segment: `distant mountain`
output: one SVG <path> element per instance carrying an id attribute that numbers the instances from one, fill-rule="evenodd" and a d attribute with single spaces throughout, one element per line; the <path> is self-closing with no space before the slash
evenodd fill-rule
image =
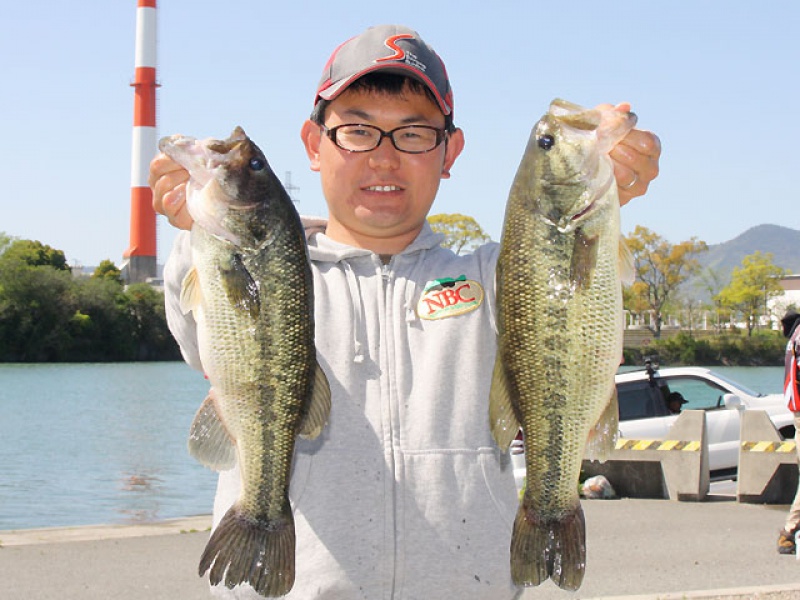
<path id="1" fill-rule="evenodd" d="M 709 251 L 700 256 L 700 261 L 703 266 L 716 270 L 722 274 L 729 275 L 733 268 L 740 265 L 744 257 L 757 251 L 773 254 L 773 261 L 775 265 L 789 270 L 795 274 L 800 273 L 800 231 L 776 225 L 765 224 L 752 227 L 732 240 L 719 244 L 709 246 Z"/>
<path id="2" fill-rule="evenodd" d="M 743 258 L 758 251 L 773 254 L 773 264 L 795 274 L 800 273 L 800 231 L 772 224 L 763 224 L 751 228 L 733 239 L 723 243 L 709 246 L 708 251 L 698 256 L 702 271 L 712 269 L 726 286 L 729 281 L 733 268 L 741 266 Z M 698 278 L 694 277 L 682 285 L 682 293 L 694 297 L 705 294 L 698 289 Z"/>

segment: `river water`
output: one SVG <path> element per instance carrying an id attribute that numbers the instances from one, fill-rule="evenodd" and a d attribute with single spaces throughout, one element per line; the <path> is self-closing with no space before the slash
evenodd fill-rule
<path id="1" fill-rule="evenodd" d="M 62 364 L 0 365 L 0 530 L 11 529 L 105 523 L 131 523 L 210 513 L 217 477 L 194 460 L 185 448 L 190 422 L 210 387 L 204 377 L 181 362 L 163 363 Z"/>
<path id="2" fill-rule="evenodd" d="M 0 364 L 0 530 L 112 523 L 134 523 L 211 513 L 217 475 L 198 464 L 186 451 L 187 434 L 194 415 L 209 387 L 202 375 L 182 363 L 45 364 L 30 365 Z M 722 367 L 712 369 L 761 393 L 781 393 L 782 367 Z"/>

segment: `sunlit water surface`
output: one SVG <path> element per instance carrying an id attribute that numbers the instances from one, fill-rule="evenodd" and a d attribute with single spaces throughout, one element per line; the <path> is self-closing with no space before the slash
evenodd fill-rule
<path id="1" fill-rule="evenodd" d="M 57 364 L 34 365 L 0 364 L 0 529 L 9 529 L 107 523 L 130 523 L 210 513 L 217 476 L 197 463 L 187 452 L 186 441 L 190 424 L 209 387 L 203 376 L 183 363 Z"/>

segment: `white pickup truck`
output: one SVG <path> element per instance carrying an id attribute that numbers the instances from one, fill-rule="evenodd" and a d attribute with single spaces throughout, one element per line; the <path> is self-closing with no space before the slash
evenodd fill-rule
<path id="1" fill-rule="evenodd" d="M 666 400 L 670 393 L 679 392 L 686 401 L 682 409 L 704 410 L 706 414 L 706 431 L 709 448 L 709 467 L 712 479 L 735 476 L 738 464 L 741 414 L 745 410 L 764 410 L 784 438 L 794 438 L 794 416 L 788 409 L 782 394 L 765 395 L 755 392 L 708 369 L 695 367 L 676 367 L 660 369 L 646 369 L 617 374 L 616 379 L 620 413 L 619 436 L 629 439 L 665 439 L 670 428 L 679 415 L 669 413 Z"/>

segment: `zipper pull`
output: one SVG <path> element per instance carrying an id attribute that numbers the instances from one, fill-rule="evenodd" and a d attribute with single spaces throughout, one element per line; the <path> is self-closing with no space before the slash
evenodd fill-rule
<path id="1" fill-rule="evenodd" d="M 388 263 L 383 263 L 381 267 L 381 275 L 384 282 L 389 282 L 392 277 L 392 272 L 390 267 Z"/>

